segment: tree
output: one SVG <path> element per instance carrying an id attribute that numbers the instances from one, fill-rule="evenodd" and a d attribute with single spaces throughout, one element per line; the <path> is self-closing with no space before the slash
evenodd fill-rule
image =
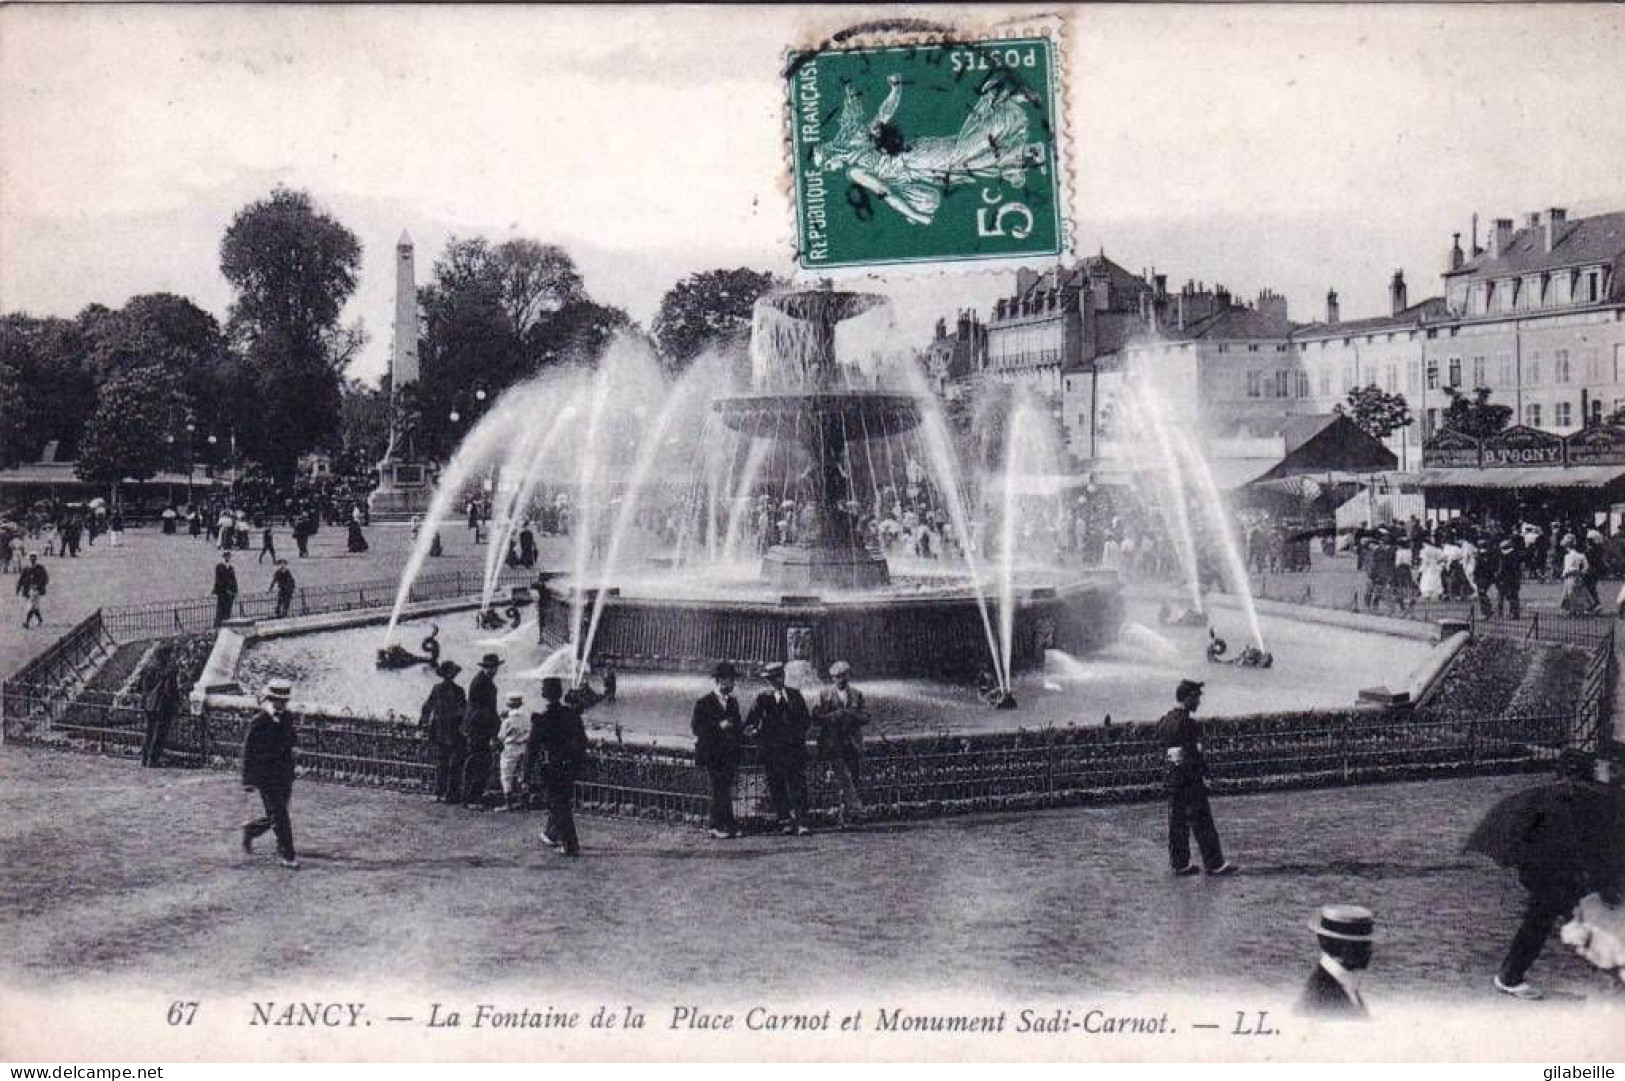
<path id="1" fill-rule="evenodd" d="M 15 373 L 15 389 L 9 400 L 0 399 L 0 410 L 9 413 L 3 456 L 12 461 L 35 461 L 49 441 L 57 441 L 59 459 L 71 456 L 86 421 L 95 406 L 95 382 L 84 364 L 85 346 L 83 333 L 76 322 L 57 318 L 37 319 L 17 312 L 0 318 L 0 362 Z"/>
<path id="2" fill-rule="evenodd" d="M 183 404 L 176 383 L 157 364 L 112 375 L 97 393 L 95 410 L 85 427 L 75 470 L 80 479 L 93 483 L 115 484 L 124 479 L 147 480 L 170 458 L 167 418 L 177 405 Z"/>
<path id="3" fill-rule="evenodd" d="M 1476 388 L 1470 397 L 1453 387 L 1445 387 L 1445 393 L 1450 403 L 1443 415 L 1443 425 L 1475 438 L 1484 438 L 1497 434 L 1508 426 L 1512 419 L 1513 409 L 1509 406 L 1490 402 L 1491 389 L 1486 387 Z"/>
<path id="4" fill-rule="evenodd" d="M 1384 392 L 1376 383 L 1349 390 L 1346 408 L 1339 407 L 1355 424 L 1378 440 L 1384 440 L 1395 432 L 1412 424 L 1413 420 L 1404 394 Z"/>
<path id="5" fill-rule="evenodd" d="M 342 389 L 341 420 L 339 448 L 334 460 L 334 469 L 342 475 L 357 476 L 368 474 L 382 458 L 389 441 L 390 403 L 388 389 L 368 385 L 354 379 L 346 381 Z"/>
<path id="6" fill-rule="evenodd" d="M 714 270 L 693 274 L 675 284 L 663 297 L 652 327 L 665 366 L 672 372 L 682 372 L 704 349 L 713 348 L 726 352 L 742 351 L 748 343 L 755 301 L 782 284 L 772 274 L 744 268 L 730 270 Z"/>
<path id="7" fill-rule="evenodd" d="M 356 286 L 362 246 L 350 230 L 316 207 L 308 194 L 278 187 L 266 198 L 241 209 L 231 222 L 221 243 L 221 271 L 238 295 L 231 308 L 229 330 L 249 365 L 254 406 L 235 417 L 233 427 L 246 453 L 261 460 L 279 481 L 292 478 L 301 454 L 331 442 L 339 430 L 342 363 L 357 331 L 339 327 L 340 314 Z"/>
<path id="8" fill-rule="evenodd" d="M 562 248 L 522 237 L 494 245 L 483 237 L 452 238 L 433 266 L 430 282 L 418 291 L 424 326 L 419 351 L 424 366 L 414 398 L 418 419 L 417 440 L 420 453 L 445 458 L 463 429 L 449 421 L 450 411 L 469 409 L 479 388 L 490 402 L 506 388 L 560 363 L 597 361 L 615 333 L 633 326 L 624 311 L 596 303 L 587 295 L 572 259 Z"/>

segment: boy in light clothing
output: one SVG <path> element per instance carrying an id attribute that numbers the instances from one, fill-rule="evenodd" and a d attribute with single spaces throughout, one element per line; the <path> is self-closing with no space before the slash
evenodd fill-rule
<path id="1" fill-rule="evenodd" d="M 513 811 L 521 809 L 521 791 L 526 748 L 531 733 L 532 723 L 530 715 L 524 707 L 523 695 L 515 693 L 507 696 L 506 703 L 498 733 L 498 741 L 501 747 L 500 758 L 500 778 L 506 804 L 498 811 Z"/>

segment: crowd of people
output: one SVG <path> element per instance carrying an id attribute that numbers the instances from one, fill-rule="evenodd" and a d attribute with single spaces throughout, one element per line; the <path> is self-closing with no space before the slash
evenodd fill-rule
<path id="1" fill-rule="evenodd" d="M 1496 523 L 1463 517 L 1427 526 L 1413 516 L 1407 523 L 1357 529 L 1352 537 L 1357 566 L 1367 577 L 1362 603 L 1370 610 L 1406 610 L 1418 603 L 1449 600 L 1475 602 L 1482 614 L 1521 618 L 1523 584 L 1528 581 L 1562 582 L 1561 611 L 1578 615 L 1598 612 L 1602 606 L 1599 584 L 1612 565 L 1608 538 L 1599 526 L 1555 521 L 1546 526 L 1526 521 L 1503 529 Z"/>

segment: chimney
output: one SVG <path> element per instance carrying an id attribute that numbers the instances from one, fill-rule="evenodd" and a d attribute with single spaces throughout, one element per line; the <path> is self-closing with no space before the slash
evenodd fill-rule
<path id="1" fill-rule="evenodd" d="M 1338 296 L 1335 290 L 1328 290 L 1326 297 L 1326 323 L 1334 326 L 1340 322 L 1340 310 Z"/>
<path id="2" fill-rule="evenodd" d="M 1545 232 L 1545 252 L 1550 253 L 1561 240 L 1566 227 L 1566 208 L 1551 207 L 1547 212 Z"/>
<path id="3" fill-rule="evenodd" d="M 1509 251 L 1513 235 L 1514 223 L 1512 219 L 1504 218 L 1494 219 L 1494 228 L 1491 237 L 1490 253 L 1492 258 L 1500 258 Z"/>
<path id="4" fill-rule="evenodd" d="M 1407 290 L 1402 271 L 1396 269 L 1391 280 L 1390 285 L 1391 314 L 1398 315 L 1407 307 Z"/>
<path id="5" fill-rule="evenodd" d="M 1526 214 L 1526 228 L 1531 229 L 1539 228 L 1540 223 L 1540 216 L 1539 212 L 1530 212 Z"/>
<path id="6" fill-rule="evenodd" d="M 958 317 L 957 324 L 957 330 L 960 340 L 964 341 L 968 340 L 972 321 L 969 311 L 961 311 Z"/>
<path id="7" fill-rule="evenodd" d="M 1167 296 L 1167 278 L 1166 274 L 1154 274 L 1155 293 L 1159 297 Z"/>
<path id="8" fill-rule="evenodd" d="M 1227 288 L 1221 285 L 1216 285 L 1214 294 L 1217 310 L 1223 310 L 1231 307 L 1231 297 Z"/>
<path id="9" fill-rule="evenodd" d="M 1478 242 L 1478 215 L 1475 211 L 1471 218 L 1471 226 L 1470 251 L 1473 257 L 1481 254 L 1483 249 L 1480 248 Z"/>
<path id="10" fill-rule="evenodd" d="M 936 323 L 935 332 L 935 340 L 940 341 L 946 337 L 946 322 L 945 318 L 939 318 Z"/>
<path id="11" fill-rule="evenodd" d="M 1460 232 L 1452 233 L 1453 243 L 1448 262 L 1448 270 L 1453 271 L 1458 270 L 1465 264 L 1465 255 L 1460 244 Z"/>

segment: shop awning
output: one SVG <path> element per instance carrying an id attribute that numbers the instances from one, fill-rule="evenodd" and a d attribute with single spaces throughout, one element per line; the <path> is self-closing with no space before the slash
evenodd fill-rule
<path id="1" fill-rule="evenodd" d="M 1566 467 L 1496 468 L 1445 468 L 1425 469 L 1419 473 L 1419 484 L 1424 488 L 1471 488 L 1504 490 L 1519 489 L 1601 489 L 1625 478 L 1625 465 L 1590 465 Z"/>

